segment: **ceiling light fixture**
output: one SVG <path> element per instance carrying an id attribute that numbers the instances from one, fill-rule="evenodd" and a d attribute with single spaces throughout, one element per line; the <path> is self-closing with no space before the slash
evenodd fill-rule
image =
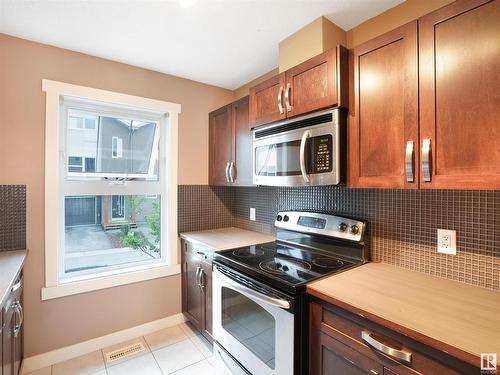
<path id="1" fill-rule="evenodd" d="M 188 8 L 196 4 L 197 2 L 197 0 L 179 0 L 180 6 L 183 8 Z"/>

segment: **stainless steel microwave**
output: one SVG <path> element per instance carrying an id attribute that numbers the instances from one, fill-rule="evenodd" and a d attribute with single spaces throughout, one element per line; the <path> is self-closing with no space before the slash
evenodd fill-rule
<path id="1" fill-rule="evenodd" d="M 344 109 L 336 108 L 329 110 L 315 113 L 270 125 L 255 128 L 253 132 L 253 183 L 257 185 L 278 186 L 303 186 L 336 185 L 344 181 L 345 169 L 345 143 L 346 113 Z"/>

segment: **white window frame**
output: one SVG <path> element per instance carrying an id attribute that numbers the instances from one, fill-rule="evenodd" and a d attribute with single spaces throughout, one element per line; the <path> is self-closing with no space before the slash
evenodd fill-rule
<path id="1" fill-rule="evenodd" d="M 42 300 L 50 299 L 172 275 L 181 273 L 178 259 L 177 214 L 178 126 L 178 117 L 182 107 L 178 104 L 43 79 L 42 88 L 46 95 L 45 186 L 45 285 L 41 291 Z M 61 253 L 64 249 L 64 197 L 70 195 L 103 195 L 103 191 L 112 195 L 122 195 L 122 191 L 115 188 L 127 183 L 127 194 L 141 195 L 146 194 L 161 194 L 162 228 L 161 250 L 162 254 L 161 262 L 110 270 L 93 274 L 61 279 Z M 114 183 L 102 180 L 88 181 L 84 189 L 81 182 L 63 178 L 67 173 L 67 157 L 63 151 L 66 147 L 61 147 L 61 142 L 65 142 L 65 137 L 60 137 L 63 132 L 61 117 L 63 103 L 72 98 L 91 103 L 100 102 L 134 110 L 146 111 L 161 118 L 155 137 L 160 137 L 160 167 L 160 180 L 152 183 L 156 188 L 151 189 L 152 181 L 122 181 Z"/>

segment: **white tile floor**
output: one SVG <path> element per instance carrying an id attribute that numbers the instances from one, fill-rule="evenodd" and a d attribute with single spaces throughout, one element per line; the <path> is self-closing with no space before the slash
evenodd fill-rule
<path id="1" fill-rule="evenodd" d="M 212 347 L 206 339 L 202 336 L 188 323 L 185 323 L 172 327 L 107 348 L 102 348 L 88 354 L 33 372 L 27 375 L 170 375 L 220 375 L 213 365 Z M 115 361 L 110 364 L 105 362 L 105 353 L 109 352 L 138 341 L 142 341 L 146 350 L 122 360 Z"/>

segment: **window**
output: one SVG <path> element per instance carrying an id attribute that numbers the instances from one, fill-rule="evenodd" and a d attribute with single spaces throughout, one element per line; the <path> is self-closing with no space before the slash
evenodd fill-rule
<path id="1" fill-rule="evenodd" d="M 123 141 L 121 138 L 114 136 L 112 138 L 112 158 L 122 158 L 123 154 Z"/>
<path id="2" fill-rule="evenodd" d="M 44 89 L 47 93 L 46 152 L 46 221 L 55 224 L 46 226 L 46 287 L 42 289 L 42 299 L 51 298 L 168 275 L 180 271 L 177 260 L 176 195 L 177 145 L 176 130 L 179 105 L 44 80 Z M 60 154 L 69 155 L 63 159 L 58 158 Z M 59 145 L 57 152 L 52 148 Z"/>

